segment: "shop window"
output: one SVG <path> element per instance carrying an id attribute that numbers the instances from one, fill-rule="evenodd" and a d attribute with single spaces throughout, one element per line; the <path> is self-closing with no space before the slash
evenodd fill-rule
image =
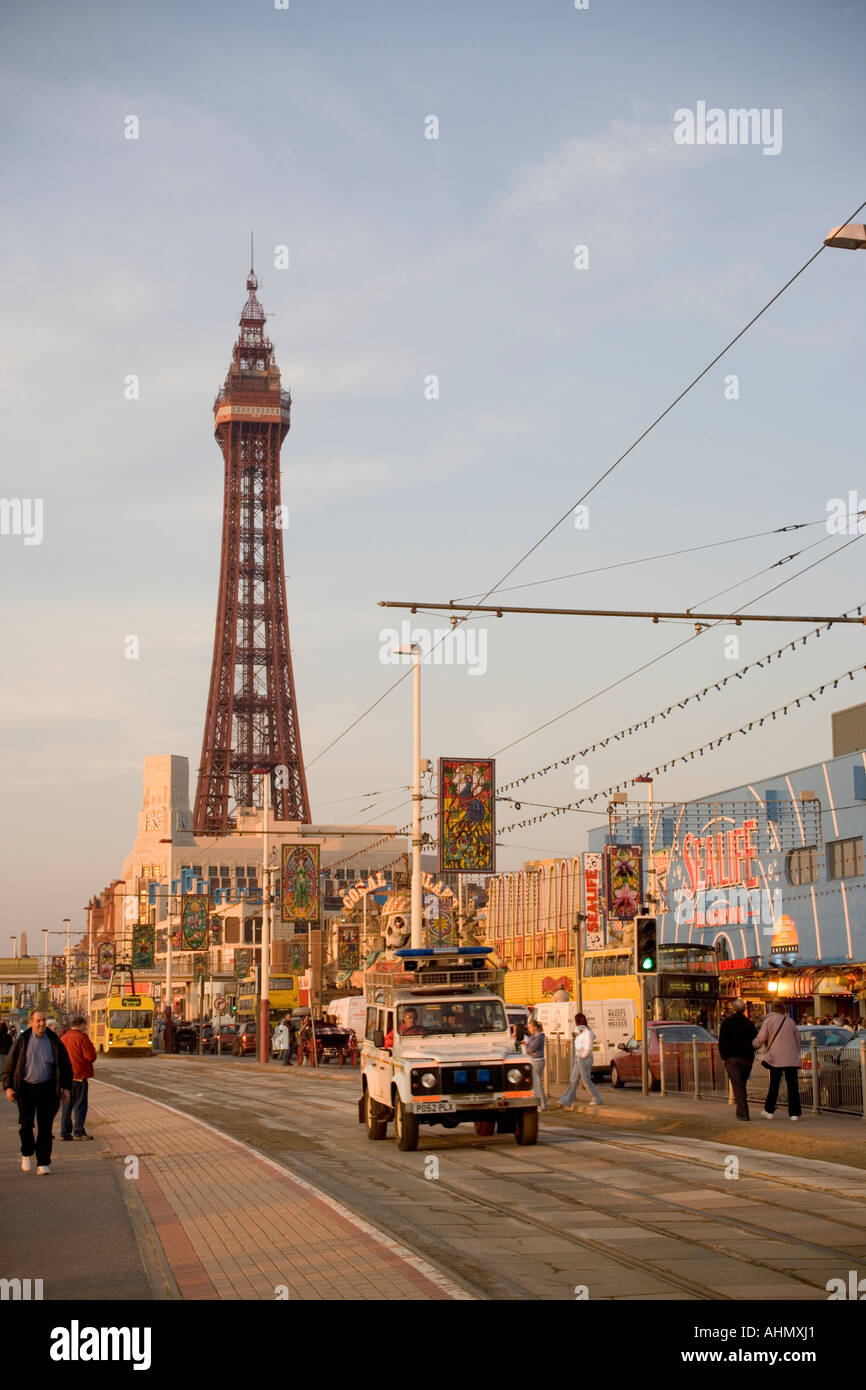
<path id="1" fill-rule="evenodd" d="M 630 960 L 627 954 L 616 956 L 616 974 L 620 976 L 629 974 Z"/>
<path id="2" fill-rule="evenodd" d="M 818 882 L 819 876 L 817 846 L 809 846 L 794 850 L 788 853 L 786 863 L 786 873 L 789 884 L 797 886 Z"/>
<path id="3" fill-rule="evenodd" d="M 240 921 L 238 917 L 227 917 L 224 919 L 225 941 L 225 945 L 235 945 L 240 944 Z"/>
<path id="4" fill-rule="evenodd" d="M 826 847 L 828 874 L 829 879 L 843 879 L 864 876 L 862 836 L 828 843 Z"/>
<path id="5" fill-rule="evenodd" d="M 853 795 L 855 800 L 866 800 L 866 769 L 862 766 L 855 766 L 853 769 Z"/>
<path id="6" fill-rule="evenodd" d="M 765 810 L 767 820 L 775 822 L 780 822 L 780 807 L 779 809 L 780 793 L 776 790 L 768 789 L 766 793 Z"/>

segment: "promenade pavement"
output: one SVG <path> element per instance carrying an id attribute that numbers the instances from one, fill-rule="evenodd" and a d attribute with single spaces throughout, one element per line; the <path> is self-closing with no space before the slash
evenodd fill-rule
<path id="1" fill-rule="evenodd" d="M 4 1277 L 44 1278 L 44 1298 L 232 1300 L 448 1300 L 468 1297 L 458 1284 L 306 1181 L 200 1121 L 160 1103 L 97 1081 L 91 1082 L 88 1128 L 95 1136 L 93 1143 L 60 1143 L 56 1121 L 52 1173 L 46 1178 L 20 1172 L 16 1109 L 8 1103 L 0 1115 L 0 1144 L 5 1157 L 0 1167 L 0 1253 Z M 92 1257 L 102 1245 L 108 1254 L 104 1263 Z"/>

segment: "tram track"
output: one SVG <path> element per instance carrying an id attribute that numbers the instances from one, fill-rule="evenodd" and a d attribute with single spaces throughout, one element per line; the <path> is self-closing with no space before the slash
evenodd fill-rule
<path id="1" fill-rule="evenodd" d="M 521 1159 L 499 1144 L 473 1139 L 470 1147 L 449 1148 L 448 1161 L 466 1171 L 466 1182 L 440 1176 L 436 1182 L 436 1190 L 486 1212 L 495 1213 L 577 1249 L 602 1257 L 611 1268 L 639 1272 L 659 1286 L 701 1301 L 734 1301 L 731 1296 L 600 1239 L 564 1230 L 560 1224 L 477 1192 L 472 1178 L 490 1181 L 490 1171 L 472 1158 L 479 1150 L 495 1153 L 498 1160 L 519 1165 Z M 609 1205 L 596 1194 L 571 1195 L 545 1183 L 539 1184 L 538 1178 L 557 1179 L 576 1177 L 572 1171 L 555 1161 L 552 1152 L 530 1171 L 496 1172 L 495 1178 L 527 1188 L 527 1195 L 540 1193 L 573 1212 L 599 1215 L 682 1246 L 684 1251 L 699 1249 L 734 1260 L 775 1280 L 790 1279 L 820 1295 L 824 1288 L 792 1268 L 779 1267 L 726 1245 L 685 1235 L 644 1217 L 623 1213 L 621 1208 Z M 840 1258 L 850 1262 L 851 1252 L 776 1230 L 745 1217 L 725 1215 L 653 1193 L 652 1201 L 676 1214 L 717 1223 L 742 1234 L 785 1245 L 823 1259 Z M 175 1092 L 175 1100 L 186 1101 L 190 1111 L 209 1104 L 219 1108 L 256 1108 L 260 1123 L 268 1124 L 260 1110 L 279 1104 L 280 1116 L 285 1120 L 285 1096 L 275 1079 L 261 1078 L 267 1094 L 252 1103 L 249 1094 L 239 1095 L 241 1077 L 220 1077 L 216 1084 L 208 1077 L 206 1097 Z M 343 1172 L 330 1172 L 351 1165 L 354 1155 L 329 1157 L 325 1164 L 308 1154 L 280 1152 L 278 1162 L 328 1191 L 350 1205 L 361 1197 Z M 576 1140 L 645 1153 L 662 1162 L 667 1156 L 653 1146 L 568 1130 L 561 1137 L 547 1136 L 539 1149 L 553 1151 Z M 371 1209 L 370 1200 L 363 1203 L 364 1214 L 397 1238 L 405 1238 L 405 1227 L 380 1197 Z M 421 1174 L 413 1173 L 400 1158 L 376 1151 L 377 1169 L 424 1183 L 425 1201 L 429 1201 L 430 1187 Z M 594 1177 L 588 1185 L 603 1188 L 614 1198 L 635 1197 L 635 1190 Z M 437 1249 L 425 1252 L 446 1268 L 454 1259 L 453 1251 L 439 1241 Z M 816 1189 L 812 1183 L 797 1184 L 776 1175 L 760 1175 L 762 1180 L 807 1191 Z M 864 1238 L 864 1230 L 840 1218 L 826 1218 Z M 330 1097 L 337 1109 L 353 1110 L 352 1100 Z M 208 1120 L 234 1139 L 230 1123 Z M 323 1144 L 333 1144 L 333 1136 L 322 1130 L 317 1136 Z M 711 1172 L 715 1166 L 711 1159 L 692 1160 Z M 140 1080 L 143 1091 L 150 1088 L 145 1079 L 123 1077 L 123 1084 Z M 672 1153 L 669 1160 L 679 1165 L 693 1161 Z M 490 1299 L 490 1291 L 478 1286 L 475 1296 Z M 766 1205 L 787 1210 L 781 1201 L 766 1200 Z M 727 1188 L 709 1184 L 711 1191 L 725 1195 Z M 465 1265 L 460 1265 L 460 1277 L 467 1282 Z M 599 1153 L 601 1161 L 612 1164 L 615 1160 Z"/>

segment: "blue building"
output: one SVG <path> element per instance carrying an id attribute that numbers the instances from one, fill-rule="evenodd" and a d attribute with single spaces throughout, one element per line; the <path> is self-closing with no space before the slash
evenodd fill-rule
<path id="1" fill-rule="evenodd" d="M 679 804 L 654 804 L 651 831 L 648 808 L 611 804 L 609 826 L 590 831 L 590 851 L 601 851 L 608 842 L 638 846 L 642 849 L 644 900 L 652 898 L 662 943 L 713 945 L 718 955 L 722 993 L 768 1003 L 772 998 L 789 997 L 796 1017 L 860 1014 L 860 994 L 866 999 L 866 881 L 863 846 L 866 823 L 866 705 L 840 714 L 854 717 L 855 730 L 840 738 L 834 717 L 834 758 Z M 849 751 L 837 752 L 847 742 Z"/>

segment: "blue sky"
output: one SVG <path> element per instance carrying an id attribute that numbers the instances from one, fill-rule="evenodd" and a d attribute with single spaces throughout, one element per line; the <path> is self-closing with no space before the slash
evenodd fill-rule
<path id="1" fill-rule="evenodd" d="M 860 4 L 767 4 L 515 3 L 292 3 L 288 12 L 260 4 L 32 5 L 4 16 L 0 62 L 7 199 L 0 280 L 7 331 L 0 352 L 4 496 L 44 499 L 43 544 L 2 536 L 4 931 L 56 925 L 116 873 L 135 833 L 143 757 L 152 752 L 199 756 L 216 605 L 223 479 L 210 410 L 236 335 L 253 226 L 262 300 L 294 414 L 283 457 L 290 620 L 304 751 L 309 762 L 395 679 L 379 659 L 384 597 L 442 599 L 486 591 L 866 196 L 862 157 L 864 12 Z M 592 497 L 587 531 L 565 523 L 508 583 L 526 582 L 825 516 L 828 499 L 866 490 L 862 461 L 863 258 L 829 250 Z M 511 618 L 487 624 L 488 673 L 424 667 L 424 755 L 492 753 L 674 644 L 688 629 L 619 621 Z M 806 557 L 736 588 L 725 602 L 743 602 L 839 545 L 819 524 L 800 532 L 514 592 L 509 601 L 608 607 L 688 606 L 823 538 Z M 863 632 L 847 627 L 589 763 L 594 790 L 701 743 L 863 660 Z M 622 727 L 793 637 L 799 628 L 740 628 L 740 663 L 724 658 L 724 630 L 711 633 L 499 758 L 503 782 Z M 410 700 L 406 682 L 309 771 L 315 817 L 335 817 L 371 803 L 360 794 L 408 782 Z M 866 698 L 865 681 L 656 784 L 657 798 L 674 800 L 808 762 L 828 754 L 830 709 Z M 672 140 L 674 110 L 697 104 L 782 109 L 784 145 L 776 158 L 753 146 L 679 147 Z M 756 606 L 775 611 L 836 613 L 866 599 L 859 543 Z M 500 863 L 584 847 L 585 815 L 505 835 Z M 567 769 L 534 784 L 536 800 L 559 804 L 576 795 Z M 392 795 L 363 818 L 405 820 Z M 140 637 L 141 659 L 124 660 L 126 635 Z M 126 375 L 140 377 L 140 400 L 124 400 Z M 725 374 L 738 374 L 740 399 L 725 400 Z M 140 139 L 123 139 L 127 115 L 139 117 Z M 574 269 L 575 245 L 589 247 L 589 269 Z M 274 247 L 286 244 L 291 268 L 274 268 Z M 439 117 L 439 140 L 423 138 L 428 115 Z M 424 399 L 428 375 L 439 376 L 439 399 Z"/>

